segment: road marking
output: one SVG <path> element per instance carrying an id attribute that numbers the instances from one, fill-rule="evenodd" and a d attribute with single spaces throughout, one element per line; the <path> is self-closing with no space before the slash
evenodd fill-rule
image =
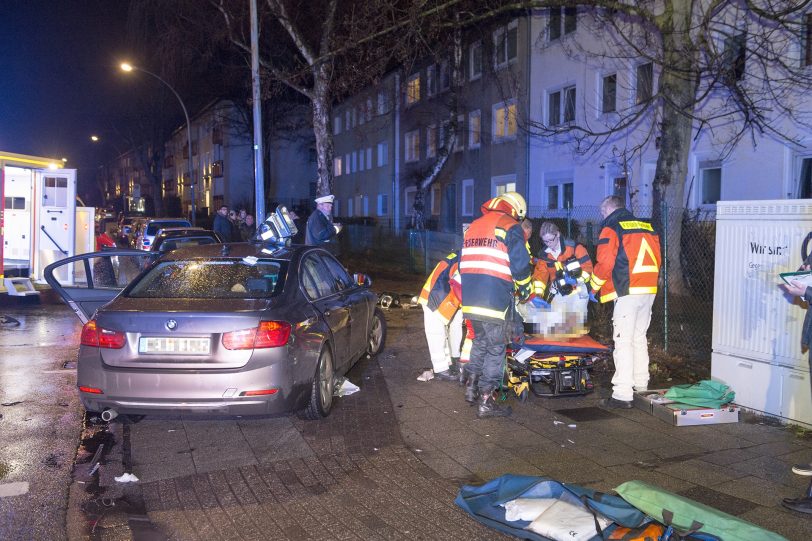
<path id="1" fill-rule="evenodd" d="M 29 492 L 29 482 L 14 482 L 12 483 L 0 484 L 0 498 L 7 497 L 23 495 Z"/>

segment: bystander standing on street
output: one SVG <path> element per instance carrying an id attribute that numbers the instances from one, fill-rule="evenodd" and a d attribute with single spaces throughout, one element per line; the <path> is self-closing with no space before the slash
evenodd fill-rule
<path id="1" fill-rule="evenodd" d="M 230 221 L 228 219 L 228 206 L 225 205 L 221 205 L 214 218 L 213 227 L 214 232 L 217 233 L 224 242 L 232 242 L 232 230 Z"/>
<path id="2" fill-rule="evenodd" d="M 596 295 L 601 303 L 614 301 L 613 316 L 613 331 L 615 372 L 612 379 L 613 389 L 612 395 L 601 403 L 604 407 L 631 409 L 634 391 L 647 390 L 649 378 L 649 361 L 647 333 L 651 318 L 652 307 L 657 290 L 661 262 L 660 241 L 651 224 L 637 218 L 626 208 L 622 199 L 616 196 L 609 196 L 601 202 L 600 211 L 604 219 L 597 245 L 596 262 L 590 283 L 590 296 Z"/>
<path id="3" fill-rule="evenodd" d="M 240 226 L 240 232 L 241 240 L 245 242 L 251 241 L 255 235 L 256 231 L 256 226 L 255 221 L 253 216 L 249 214 L 246 214 L 244 221 Z"/>

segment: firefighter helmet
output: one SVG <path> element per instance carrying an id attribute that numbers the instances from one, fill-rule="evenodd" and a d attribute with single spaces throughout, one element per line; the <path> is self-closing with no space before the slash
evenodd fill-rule
<path id="1" fill-rule="evenodd" d="M 516 217 L 520 220 L 526 216 L 527 208 L 525 200 L 522 195 L 514 191 L 506 192 L 500 195 L 499 198 L 509 204 L 514 211 Z"/>

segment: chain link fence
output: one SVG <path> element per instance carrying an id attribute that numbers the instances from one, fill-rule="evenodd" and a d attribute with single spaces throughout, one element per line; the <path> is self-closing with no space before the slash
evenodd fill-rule
<path id="1" fill-rule="evenodd" d="M 663 262 L 659 291 L 655 301 L 649 333 L 650 345 L 673 355 L 696 361 L 710 361 L 711 342 L 715 243 L 715 212 L 663 206 L 655 216 L 651 207 L 637 206 L 631 209 L 639 219 L 652 220 L 660 236 Z M 341 253 L 356 258 L 362 258 L 369 269 L 387 268 L 426 276 L 437 262 L 462 245 L 462 234 L 428 231 L 397 231 L 387 225 L 356 224 L 346 226 L 346 234 L 341 235 Z M 602 218 L 596 205 L 557 210 L 530 208 L 528 213 L 534 225 L 530 246 L 532 252 L 537 255 L 543 247 L 537 232 L 543 221 L 555 222 L 563 235 L 584 245 L 594 261 Z M 590 320 L 591 334 L 599 339 L 610 339 L 612 307 L 610 303 L 605 305 L 590 304 Z"/>

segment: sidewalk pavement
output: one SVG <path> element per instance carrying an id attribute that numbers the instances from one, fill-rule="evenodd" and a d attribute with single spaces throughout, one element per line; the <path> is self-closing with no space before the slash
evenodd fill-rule
<path id="1" fill-rule="evenodd" d="M 430 365 L 419 308 L 387 311 L 389 331 L 385 350 L 375 359 L 361 361 L 348 376 L 361 392 L 339 399 L 329 419 L 310 423 L 294 417 L 232 420 L 151 418 L 127 426 L 128 438 L 121 437 L 122 425 L 112 424 L 116 441 L 130 441 L 122 460 L 109 460 L 101 469 L 100 482 L 107 498 L 138 499 L 111 479 L 126 470 L 138 475 L 144 515 L 104 514 L 93 523 L 95 539 L 122 539 L 142 521 L 152 521 L 150 530 L 170 539 L 501 539 L 506 537 L 474 521 L 452 503 L 460 484 L 479 483 L 505 473 L 542 475 L 608 492 L 626 480 L 640 479 L 700 501 L 798 541 L 812 540 L 812 517 L 781 509 L 781 498 L 801 496 L 807 483 L 790 472 L 791 463 L 812 460 L 812 439 L 753 416 L 746 416 L 737 424 L 690 427 L 673 427 L 639 410 L 610 412 L 597 408 L 598 392 L 582 397 L 547 399 L 531 396 L 526 403 L 510 400 L 515 412 L 511 418 L 478 420 L 457 383 L 415 380 Z M 78 537 L 80 517 L 73 515 L 72 539 Z"/>

